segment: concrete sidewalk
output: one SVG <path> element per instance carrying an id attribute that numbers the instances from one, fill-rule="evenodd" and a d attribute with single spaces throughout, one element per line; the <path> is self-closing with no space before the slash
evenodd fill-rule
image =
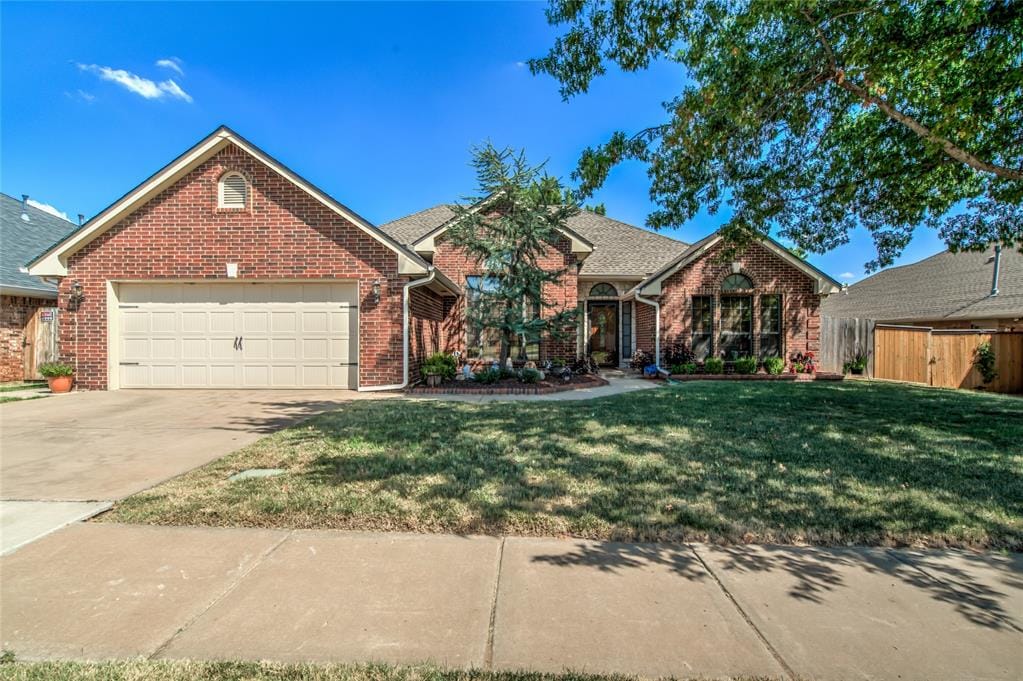
<path id="1" fill-rule="evenodd" d="M 433 662 L 448 667 L 616 672 L 645 676 L 714 677 L 740 674 L 821 679 L 1019 679 L 1023 671 L 1023 556 L 863 549 L 621 544 L 573 540 L 240 529 L 177 528 L 77 523 L 0 559 L 2 647 L 24 658 L 90 658 L 129 657 L 335 661 Z"/>

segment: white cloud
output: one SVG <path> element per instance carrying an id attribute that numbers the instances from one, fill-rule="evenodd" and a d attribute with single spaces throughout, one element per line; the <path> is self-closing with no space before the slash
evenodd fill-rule
<path id="1" fill-rule="evenodd" d="M 187 93 L 172 79 L 160 82 L 159 87 L 165 92 L 166 92 L 172 96 L 179 98 L 189 103 L 193 103 L 193 98 Z"/>
<path id="2" fill-rule="evenodd" d="M 36 208 L 42 211 L 63 219 L 70 221 L 70 219 L 68 215 L 62 211 L 51 205 L 36 201 L 31 198 L 27 200 L 27 204 Z"/>
<path id="3" fill-rule="evenodd" d="M 146 99 L 161 99 L 168 95 L 191 103 L 194 99 L 172 80 L 168 80 L 158 83 L 123 69 L 114 69 L 110 67 L 91 64 L 78 64 L 78 69 L 98 75 L 101 79 L 111 81 Z"/>
<path id="4" fill-rule="evenodd" d="M 840 273 L 839 278 L 842 279 L 849 280 L 857 278 L 856 277 L 856 275 L 851 272 L 845 272 L 841 274 Z"/>
<path id="5" fill-rule="evenodd" d="M 168 58 L 160 59 L 155 62 L 155 65 L 159 67 L 170 69 L 176 72 L 181 76 L 185 76 L 181 64 L 181 60 L 176 57 L 170 57 Z"/>

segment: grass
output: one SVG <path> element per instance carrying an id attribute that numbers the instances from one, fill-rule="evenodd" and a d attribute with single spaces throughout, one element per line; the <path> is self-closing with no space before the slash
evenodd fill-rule
<path id="1" fill-rule="evenodd" d="M 677 386 L 590 401 L 472 404 L 399 400 L 357 402 L 277 433 L 220 460 L 119 503 L 101 521 L 171 524 L 571 536 L 626 540 L 954 546 L 1023 550 L 1023 400 L 1017 397 L 866 382 L 796 384 L 691 382 Z M 283 468 L 281 476 L 230 482 L 228 475 L 249 468 Z"/>
<path id="2" fill-rule="evenodd" d="M 0 664 L 0 680 L 7 681 L 376 681 L 623 681 L 632 677 L 569 673 L 551 674 L 524 672 L 491 672 L 479 670 L 448 671 L 430 667 L 375 665 L 343 665 L 285 664 L 266 662 L 209 662 L 128 660 L 108 662 L 38 662 L 32 663 L 12 662 Z M 757 681 L 752 677 L 742 677 L 747 681 Z"/>
<path id="3" fill-rule="evenodd" d="M 38 389 L 44 387 L 47 385 L 45 381 L 34 381 L 30 382 L 20 381 L 18 382 L 4 383 L 0 384 L 0 393 L 8 392 L 21 391 L 31 389 Z"/>

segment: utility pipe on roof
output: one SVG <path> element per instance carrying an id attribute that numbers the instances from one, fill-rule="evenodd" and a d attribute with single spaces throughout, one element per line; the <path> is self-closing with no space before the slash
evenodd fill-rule
<path id="1" fill-rule="evenodd" d="M 1000 268 L 1001 245 L 997 244 L 995 247 L 993 267 L 993 274 L 992 285 L 990 295 L 993 296 L 997 296 L 999 292 L 998 283 Z"/>
<path id="2" fill-rule="evenodd" d="M 658 369 L 660 365 L 660 307 L 658 302 L 651 299 L 644 298 L 637 292 L 633 297 L 638 301 L 654 307 L 655 317 L 655 365 Z"/>
<path id="3" fill-rule="evenodd" d="M 436 277 L 437 269 L 430 265 L 428 277 L 408 282 L 403 288 L 403 379 L 401 383 L 397 384 L 364 387 L 360 385 L 358 390 L 364 392 L 372 391 L 399 390 L 404 389 L 409 383 L 409 341 L 410 289 L 432 283 Z"/>

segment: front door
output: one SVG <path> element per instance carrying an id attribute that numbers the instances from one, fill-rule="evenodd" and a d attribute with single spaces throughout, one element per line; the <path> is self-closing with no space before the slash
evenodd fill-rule
<path id="1" fill-rule="evenodd" d="M 617 351 L 617 336 L 618 302 L 609 302 L 607 303 L 590 303 L 589 312 L 589 333 L 590 355 L 600 365 L 611 366 L 616 364 L 618 360 Z"/>

